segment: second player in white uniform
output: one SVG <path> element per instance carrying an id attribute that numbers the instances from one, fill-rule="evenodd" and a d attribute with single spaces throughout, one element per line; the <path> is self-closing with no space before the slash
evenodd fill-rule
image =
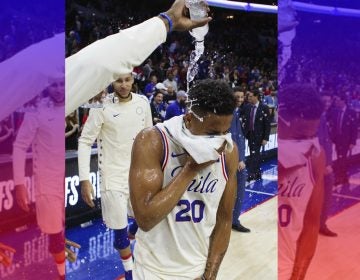
<path id="1" fill-rule="evenodd" d="M 100 176 L 100 187 L 103 219 L 106 225 L 115 231 L 115 239 L 114 246 L 120 253 L 125 270 L 128 275 L 126 279 L 131 279 L 132 259 L 129 240 L 127 236 L 129 191 L 128 182 L 132 144 L 137 134 L 143 129 L 152 126 L 152 121 L 149 103 L 145 97 L 130 92 L 133 81 L 131 74 L 121 75 L 119 79 L 113 83 L 115 93 L 112 99 L 105 101 L 102 108 L 95 108 L 90 110 L 89 117 L 86 122 L 79 141 L 79 175 L 81 183 L 83 200 L 91 207 L 95 207 L 92 200 L 94 197 L 94 192 L 89 180 L 91 147 L 97 138 L 98 152 L 98 161 Z"/>

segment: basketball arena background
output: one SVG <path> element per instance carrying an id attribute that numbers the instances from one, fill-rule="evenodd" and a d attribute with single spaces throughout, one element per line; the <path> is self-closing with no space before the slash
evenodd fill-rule
<path id="1" fill-rule="evenodd" d="M 110 1 L 89 1 L 85 0 L 48 3 L 38 0 L 31 3 L 11 2 L 4 2 L 1 17 L 2 26 L 0 48 L 0 60 L 2 64 L 22 50 L 59 32 L 65 31 L 64 43 L 66 57 L 94 41 L 115 32 L 141 22 L 167 9 L 170 4 L 165 1 L 123 1 L 114 3 Z M 294 1 L 298 21 L 297 34 L 293 42 L 292 55 L 287 66 L 287 80 L 308 79 L 339 86 L 349 96 L 349 104 L 357 113 L 358 121 L 360 110 L 360 92 L 359 69 L 360 37 L 359 28 L 360 4 L 355 1 L 330 1 L 322 0 L 306 1 Z M 208 61 L 204 60 L 204 64 L 213 62 L 219 67 L 214 70 L 219 77 L 224 77 L 228 70 L 237 63 L 248 71 L 249 76 L 257 65 L 260 74 L 273 82 L 276 92 L 278 51 L 277 36 L 277 18 L 282 16 L 281 10 L 272 10 L 279 3 L 264 0 L 252 2 L 271 6 L 270 12 L 258 11 L 243 7 L 239 10 L 212 7 L 213 19 L 207 40 Z M 6 112 L 6 118 L 0 118 L 1 125 L 14 128 L 12 138 L 0 143 L 1 147 L 0 170 L 0 222 L 1 242 L 13 245 L 17 250 L 13 265 L 6 268 L 0 265 L 0 279 L 49 279 L 47 275 L 54 275 L 54 269 L 51 257 L 47 252 L 47 237 L 35 230 L 28 234 L 35 220 L 34 211 L 24 214 L 16 204 L 14 184 L 12 173 L 11 145 L 21 124 L 22 111 L 17 110 L 24 105 L 19 98 Z M 66 212 L 66 227 L 73 235 L 86 240 L 89 245 L 89 259 L 81 259 L 74 264 L 66 264 L 70 279 L 102 279 L 92 274 L 79 276 L 76 271 L 92 262 L 94 269 L 99 269 L 104 263 L 98 260 L 115 254 L 112 248 L 112 234 L 102 226 L 98 224 L 96 230 L 86 233 L 86 229 L 97 224 L 101 218 L 99 180 L 97 165 L 96 147 L 94 148 L 91 160 L 91 179 L 96 191 L 96 209 L 90 210 L 81 199 L 77 166 L 77 155 L 75 151 L 67 151 L 64 160 L 66 168 L 64 201 Z M 359 182 L 359 168 L 360 148 L 359 139 L 349 159 L 352 177 L 351 185 L 346 189 L 335 189 L 333 195 L 335 207 L 331 210 L 333 217 L 357 204 L 360 199 Z M 278 148 L 276 123 L 274 121 L 270 140 L 263 152 L 264 164 L 275 161 Z M 181 46 L 185 46 L 184 55 L 192 46 L 189 34 L 174 34 L 169 37 L 165 46 L 169 49 L 172 43 L 179 41 Z M 32 169 L 32 153 L 29 149 L 26 164 L 26 182 L 33 204 L 34 200 Z M 350 262 L 348 266 L 343 266 L 344 274 L 342 279 L 358 279 L 358 272 Z M 357 245 L 340 239 L 336 246 L 341 247 L 341 241 L 356 256 Z M 154 61 L 160 61 L 164 50 L 159 48 L 151 56 Z M 78 21 L 86 31 L 74 35 Z M 3 93 L 0 97 L 1 104 L 12 104 Z M 7 89 L 11 80 L 1 80 L 3 89 Z M 29 62 L 35 64 L 43 59 L 40 55 Z M 255 199 L 249 208 L 254 207 L 264 199 Z M 345 220 L 345 225 L 356 224 L 358 220 Z M 356 238 L 360 237 L 358 229 L 354 229 L 352 235 Z M 339 278 L 320 278 L 311 279 L 340 279 Z M 336 9 L 332 7 L 343 7 L 348 9 Z M 336 161 L 336 152 L 332 160 Z M 143 86 L 140 78 L 139 87 Z M 60 55 L 54 52 L 54 56 Z"/>

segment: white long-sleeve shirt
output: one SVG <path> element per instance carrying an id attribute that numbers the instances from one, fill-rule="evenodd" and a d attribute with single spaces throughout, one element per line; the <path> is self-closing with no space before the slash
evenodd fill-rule
<path id="1" fill-rule="evenodd" d="M 107 101 L 103 108 L 91 109 L 89 116 L 86 122 L 79 141 L 78 153 L 79 173 L 80 181 L 89 180 L 90 170 L 91 147 L 97 137 L 98 151 L 98 162 L 101 179 L 101 190 L 121 190 L 128 193 L 128 177 L 130 165 L 132 145 L 137 134 L 143 129 L 152 126 L 152 119 L 150 107 L 146 97 L 136 94 L 132 94 L 132 100 L 128 102 L 119 102 Z"/>
<path id="2" fill-rule="evenodd" d="M 23 123 L 20 128 L 14 143 L 13 156 L 13 165 L 14 181 L 15 185 L 26 184 L 25 170 L 26 153 L 31 144 L 32 148 L 33 172 L 35 183 L 35 195 L 55 195 L 60 197 L 64 197 L 65 156 L 64 129 L 64 107 L 55 107 L 51 108 L 38 108 L 36 112 L 29 112 L 25 114 Z"/>
<path id="3" fill-rule="evenodd" d="M 0 83 L 1 89 L 0 100 L 0 104 L 6 104 L 0 111 L 0 121 L 9 115 L 39 94 L 55 80 L 64 78 L 64 47 L 65 33 L 60 33 L 52 37 L 31 45 L 10 58 L 0 63 Z"/>
<path id="4" fill-rule="evenodd" d="M 66 115 L 68 115 L 90 99 L 99 93 L 122 74 L 127 74 L 133 72 L 133 67 L 141 64 L 158 46 L 166 41 L 166 27 L 162 20 L 158 17 L 154 17 L 142 23 L 127 29 L 123 30 L 118 33 L 97 41 L 68 58 L 65 63 L 66 67 L 65 71 L 66 79 Z"/>

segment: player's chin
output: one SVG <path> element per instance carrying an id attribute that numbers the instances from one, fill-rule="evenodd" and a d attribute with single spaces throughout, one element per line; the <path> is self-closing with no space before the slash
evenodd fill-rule
<path id="1" fill-rule="evenodd" d="M 125 90 L 127 91 L 120 91 L 116 93 L 122 98 L 127 98 L 129 96 L 130 92 L 131 91 Z"/>

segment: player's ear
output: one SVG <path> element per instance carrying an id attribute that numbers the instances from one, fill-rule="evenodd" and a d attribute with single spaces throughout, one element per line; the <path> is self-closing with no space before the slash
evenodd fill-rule
<path id="1" fill-rule="evenodd" d="M 188 113 L 185 114 L 183 118 L 185 123 L 186 128 L 189 128 L 189 126 L 191 122 L 192 118 L 192 114 L 188 112 Z"/>

